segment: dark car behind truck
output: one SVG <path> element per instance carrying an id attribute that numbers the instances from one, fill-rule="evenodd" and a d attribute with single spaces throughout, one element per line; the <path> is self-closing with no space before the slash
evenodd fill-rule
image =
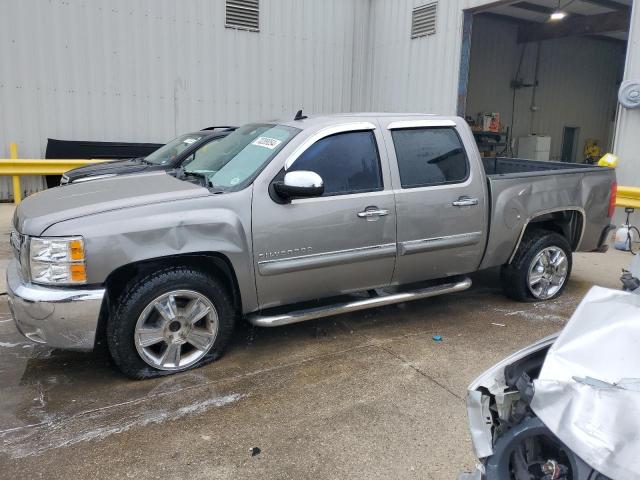
<path id="1" fill-rule="evenodd" d="M 199 131 L 178 136 L 164 145 L 159 145 L 157 149 L 142 157 L 131 158 L 84 166 L 65 172 L 60 181 L 60 185 L 65 185 L 121 175 L 146 172 L 169 170 L 178 168 L 191 157 L 192 153 L 204 145 L 224 138 L 236 128 L 231 126 L 212 127 Z"/>

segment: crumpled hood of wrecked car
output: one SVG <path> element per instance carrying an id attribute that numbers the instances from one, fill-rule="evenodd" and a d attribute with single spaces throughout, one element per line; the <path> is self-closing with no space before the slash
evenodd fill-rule
<path id="1" fill-rule="evenodd" d="M 83 217 L 108 211 L 125 209 L 131 207 L 209 195 L 209 191 L 205 188 L 176 178 L 163 172 L 120 176 L 49 189 L 30 196 L 17 207 L 14 217 L 14 225 L 20 233 L 28 235 L 41 235 L 47 228 L 56 223 L 74 218 Z M 69 232 L 70 236 L 76 232 Z"/>
<path id="2" fill-rule="evenodd" d="M 640 363 L 640 295 L 596 286 L 587 293 L 547 355 L 538 378 L 534 380 L 535 393 L 530 407 L 544 424 L 568 447 L 594 469 L 612 479 L 640 479 L 640 436 L 640 375 L 637 368 Z"/>

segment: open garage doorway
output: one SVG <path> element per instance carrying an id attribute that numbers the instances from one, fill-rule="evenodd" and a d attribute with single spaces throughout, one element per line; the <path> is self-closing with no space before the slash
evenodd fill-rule
<path id="1" fill-rule="evenodd" d="M 623 78 L 632 0 L 520 0 L 494 3 L 465 13 L 459 111 L 472 126 L 476 140 L 483 156 L 511 156 L 540 160 L 591 163 L 612 149 L 617 109 L 617 92 Z"/>

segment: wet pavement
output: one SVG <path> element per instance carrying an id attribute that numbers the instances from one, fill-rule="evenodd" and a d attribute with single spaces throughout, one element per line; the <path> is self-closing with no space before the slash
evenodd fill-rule
<path id="1" fill-rule="evenodd" d="M 131 382 L 116 371 L 103 349 L 90 353 L 63 352 L 29 344 L 15 331 L 4 295 L 0 301 L 0 478 L 226 478 L 455 478 L 460 471 L 473 469 L 474 461 L 466 421 L 464 398 L 466 385 L 484 369 L 511 352 L 561 328 L 591 283 L 617 288 L 620 268 L 629 264 L 630 255 L 614 251 L 603 255 L 577 254 L 574 275 L 563 298 L 547 303 L 519 304 L 501 296 L 496 270 L 473 275 L 474 287 L 466 292 L 273 329 L 258 329 L 241 324 L 225 357 L 199 370 L 160 379 Z M 2 231 L 0 254 L 4 260 L 9 251 Z M 442 336 L 442 342 L 433 341 L 434 334 Z"/>

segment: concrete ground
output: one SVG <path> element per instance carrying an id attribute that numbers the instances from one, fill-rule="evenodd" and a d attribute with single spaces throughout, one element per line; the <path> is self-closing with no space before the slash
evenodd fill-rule
<path id="1" fill-rule="evenodd" d="M 473 275 L 474 286 L 467 292 L 273 329 L 239 328 L 227 354 L 218 362 L 188 373 L 156 380 L 129 381 L 115 370 L 104 352 L 84 353 L 63 352 L 29 344 L 15 331 L 4 295 L 0 300 L 0 478 L 189 478 L 193 479 L 270 478 L 389 478 L 450 479 L 474 466 L 464 402 L 466 385 L 479 373 L 511 352 L 561 328 L 591 284 L 617 288 L 621 268 L 629 264 L 631 255 L 615 251 L 604 254 L 576 254 L 573 275 L 565 294 L 558 300 L 545 303 L 520 304 L 502 297 L 496 270 Z M 6 235 L 12 209 L 4 204 L 0 209 L 0 263 L 10 256 Z M 434 342 L 432 335 L 442 335 L 442 342 Z M 252 456 L 250 449 L 256 447 L 261 451 Z"/>

